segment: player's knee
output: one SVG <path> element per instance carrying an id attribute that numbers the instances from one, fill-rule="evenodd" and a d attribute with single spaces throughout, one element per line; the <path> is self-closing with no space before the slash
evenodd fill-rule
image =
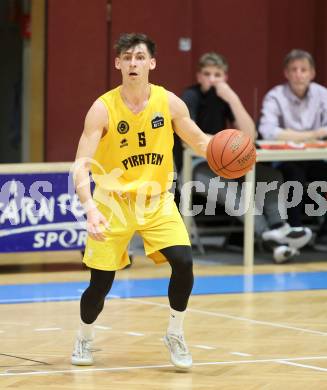
<path id="1" fill-rule="evenodd" d="M 99 299 L 100 301 L 104 299 L 108 293 L 110 289 L 110 287 L 106 285 L 101 285 L 103 286 L 93 286 L 92 291 L 92 295 L 96 298 L 97 302 Z"/>
<path id="2" fill-rule="evenodd" d="M 181 272 L 185 274 L 192 273 L 193 269 L 193 261 L 192 256 L 191 247 L 187 246 L 173 246 L 175 247 L 166 248 L 162 251 L 167 258 L 172 268 L 173 272 Z"/>
<path id="3" fill-rule="evenodd" d="M 91 279 L 90 284 L 87 290 L 90 297 L 91 297 L 96 301 L 103 300 L 109 292 L 114 280 L 115 272 L 109 271 L 103 271 L 91 269 Z"/>
<path id="4" fill-rule="evenodd" d="M 105 285 L 101 285 L 97 286 L 93 284 L 91 284 L 85 291 L 83 294 L 82 298 L 90 305 L 97 305 L 98 303 L 103 301 L 108 293 L 110 288 L 109 287 Z"/>
<path id="5" fill-rule="evenodd" d="M 193 262 L 192 257 L 184 256 L 180 256 L 182 257 L 178 258 L 175 264 L 175 269 L 179 271 L 184 273 L 184 274 L 193 272 Z"/>

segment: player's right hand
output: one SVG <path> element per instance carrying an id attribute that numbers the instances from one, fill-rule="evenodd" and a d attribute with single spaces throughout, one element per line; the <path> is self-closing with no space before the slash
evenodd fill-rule
<path id="1" fill-rule="evenodd" d="M 93 208 L 87 212 L 87 231 L 90 237 L 95 240 L 100 241 L 105 241 L 105 231 L 109 229 L 109 224 L 105 217 L 103 215 L 97 208 Z"/>

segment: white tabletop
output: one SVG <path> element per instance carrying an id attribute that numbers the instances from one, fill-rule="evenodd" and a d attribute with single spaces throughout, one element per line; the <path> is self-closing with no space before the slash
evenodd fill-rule
<path id="1" fill-rule="evenodd" d="M 289 144 L 285 142 L 275 141 L 258 141 L 257 143 L 259 148 L 257 151 L 257 162 L 270 161 L 270 162 L 277 161 L 289 161 L 312 160 L 327 159 L 327 147 L 309 147 L 306 148 L 304 144 L 297 144 L 291 143 L 293 149 L 259 149 L 265 145 L 272 147 L 282 147 Z M 317 143 L 318 146 L 320 145 L 319 140 Z M 299 147 L 295 147 L 296 144 Z M 322 143 L 325 144 L 325 142 Z"/>

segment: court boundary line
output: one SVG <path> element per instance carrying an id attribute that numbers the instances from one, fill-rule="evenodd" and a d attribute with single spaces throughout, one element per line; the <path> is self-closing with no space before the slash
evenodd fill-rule
<path id="1" fill-rule="evenodd" d="M 187 308 L 187 312 L 194 313 L 205 314 L 211 316 L 224 318 L 241 321 L 262 325 L 274 327 L 287 329 L 291 330 L 300 331 L 304 333 L 317 334 L 323 336 L 327 336 L 327 332 L 318 331 L 314 330 L 296 327 L 284 324 L 276 323 L 271 322 L 267 321 L 256 320 L 244 317 L 230 315 L 222 313 L 206 311 L 206 310 Z M 135 298 L 125 298 L 126 301 L 134 302 L 139 303 L 169 308 L 169 304 L 162 304 L 150 301 L 146 301 L 141 299 Z"/>
<path id="2" fill-rule="evenodd" d="M 46 375 L 97 372 L 109 372 L 135 370 L 139 369 L 172 368 L 178 370 L 173 364 L 160 364 L 158 365 L 120 366 L 122 367 L 90 368 L 69 369 L 57 370 L 44 370 L 25 372 L 7 372 L 14 370 L 12 369 L 5 372 L 0 372 L 0 377 L 17 376 Z M 304 357 L 285 358 L 263 359 L 233 360 L 222 361 L 204 362 L 193 363 L 193 367 L 216 365 L 226 365 L 230 364 L 239 365 L 237 364 L 276 363 L 313 370 L 327 372 L 327 368 L 319 367 L 319 366 L 297 363 L 298 361 L 319 360 L 323 360 L 327 359 L 327 356 L 306 356 Z M 300 328 L 272 322 L 255 320 L 244 317 L 237 316 L 191 308 L 187 310 L 191 313 L 195 313 L 241 321 L 249 322 L 250 323 L 299 331 L 312 334 L 327 335 L 327 333 L 308 329 Z M 167 309 L 170 305 L 134 298 L 124 298 L 125 301 L 140 304 L 144 304 L 161 307 Z"/>
<path id="3" fill-rule="evenodd" d="M 173 368 L 178 372 L 178 368 L 171 364 L 159 364 L 157 365 L 124 366 L 120 367 L 92 368 L 69 369 L 44 371 L 20 372 L 16 373 L 12 372 L 6 372 L 0 373 L 0 377 L 7 376 L 22 376 L 45 375 L 77 373 L 102 372 L 108 372 L 123 371 L 143 369 L 166 368 Z M 227 365 L 267 363 L 279 363 L 317 370 L 322 371 L 327 371 L 327 369 L 320 367 L 295 363 L 296 361 L 319 360 L 323 360 L 327 359 L 327 356 L 308 356 L 304 357 L 287 358 L 265 359 L 237 360 L 223 361 L 203 362 L 193 363 L 193 367 L 207 366 L 212 365 Z"/>
<path id="4" fill-rule="evenodd" d="M 297 363 L 290 361 L 284 360 L 280 360 L 279 363 L 287 365 L 299 367 L 304 368 L 309 368 L 320 371 L 327 372 L 327 368 L 320 367 L 318 366 L 308 365 Z"/>

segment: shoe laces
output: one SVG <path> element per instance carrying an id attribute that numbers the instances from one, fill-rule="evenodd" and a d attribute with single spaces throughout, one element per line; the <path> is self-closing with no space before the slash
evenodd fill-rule
<path id="1" fill-rule="evenodd" d="M 75 351 L 79 356 L 83 356 L 91 352 L 91 344 L 90 340 L 80 339 L 79 339 L 77 343 L 76 349 Z"/>
<path id="2" fill-rule="evenodd" d="M 171 334 L 168 336 L 171 342 L 173 349 L 180 355 L 185 355 L 185 356 L 189 354 L 189 352 L 183 336 L 184 335 L 173 335 Z"/>

